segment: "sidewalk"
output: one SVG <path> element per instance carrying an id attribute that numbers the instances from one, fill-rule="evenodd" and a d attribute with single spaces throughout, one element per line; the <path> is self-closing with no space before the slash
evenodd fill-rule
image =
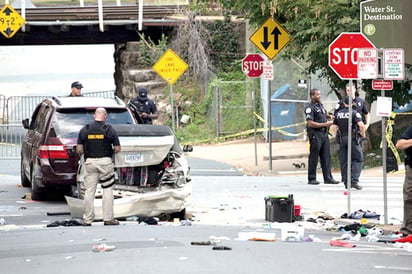
<path id="1" fill-rule="evenodd" d="M 269 144 L 261 140 L 256 140 L 256 146 L 253 138 L 225 142 L 224 143 L 195 145 L 193 151 L 187 154 L 187 156 L 218 161 L 234 166 L 240 170 L 246 175 L 253 176 L 275 176 L 286 175 L 307 174 L 307 165 L 309 150 L 309 146 L 307 141 L 285 141 L 272 143 L 272 165 L 271 170 L 269 164 Z M 383 167 L 376 167 L 362 170 L 362 176 L 371 177 L 379 177 L 383 176 Z M 404 176 L 404 166 L 401 165 L 398 172 L 387 174 L 387 177 L 396 176 Z M 332 171 L 338 177 L 340 177 L 340 170 L 336 169 Z"/>

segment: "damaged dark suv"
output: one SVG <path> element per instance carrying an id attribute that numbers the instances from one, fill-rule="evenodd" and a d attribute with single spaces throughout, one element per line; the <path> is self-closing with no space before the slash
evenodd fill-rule
<path id="1" fill-rule="evenodd" d="M 83 159 L 76 152 L 77 138 L 81 127 L 93 121 L 93 115 L 97 107 L 104 107 L 108 113 L 106 122 L 112 125 L 118 133 L 121 146 L 121 153 L 116 153 L 113 160 L 115 164 L 115 184 L 113 188 L 115 198 L 114 205 L 114 218 L 133 216 L 148 217 L 164 215 L 174 215 L 183 216 L 192 191 L 189 165 L 183 152 L 192 151 L 192 146 L 180 147 L 173 131 L 167 126 L 138 124 L 124 102 L 120 98 L 83 97 L 54 97 L 42 101 L 36 108 L 31 118 L 23 120 L 23 125 L 27 132 L 23 141 L 21 152 L 21 185 L 32 188 L 32 200 L 43 200 L 50 189 L 55 193 L 56 189 L 63 190 L 71 213 L 72 218 L 82 218 L 83 208 L 84 176 Z M 97 187 L 95 205 L 95 219 L 101 219 L 101 187 Z"/>
<path id="2" fill-rule="evenodd" d="M 31 187 L 32 191 L 32 199 L 37 200 L 44 200 L 47 190 L 61 191 L 70 195 L 76 184 L 76 176 L 78 168 L 79 157 L 75 150 L 79 130 L 85 125 L 93 121 L 93 115 L 97 107 L 105 107 L 108 113 L 107 122 L 111 124 L 135 124 L 135 120 L 124 102 L 120 98 L 82 97 L 55 97 L 43 100 L 35 109 L 31 117 L 23 120 L 23 126 L 27 131 L 22 143 L 21 154 L 21 182 L 23 187 Z"/>

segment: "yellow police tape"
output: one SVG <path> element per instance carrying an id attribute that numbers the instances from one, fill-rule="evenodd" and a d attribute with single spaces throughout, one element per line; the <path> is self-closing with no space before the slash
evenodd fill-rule
<path id="1" fill-rule="evenodd" d="M 393 153 L 396 159 L 397 163 L 398 166 L 399 164 L 400 166 L 401 162 L 400 156 L 395 146 L 392 141 L 393 133 L 393 128 L 395 121 L 396 116 L 397 114 L 393 112 L 392 112 L 390 117 L 387 120 L 387 124 L 385 132 L 385 136 L 388 146 L 391 150 Z M 381 146 L 382 148 L 382 143 Z"/>
<path id="2" fill-rule="evenodd" d="M 307 124 L 305 123 L 307 122 L 300 122 L 302 123 L 297 123 L 289 125 L 277 127 L 273 127 L 272 125 L 271 129 L 272 131 L 275 130 L 282 134 L 286 136 L 291 136 L 296 137 L 304 134 L 306 132 L 295 133 L 297 134 L 290 133 L 286 131 L 282 130 L 283 129 L 294 127 Z M 257 117 L 258 121 L 259 120 L 265 124 L 267 126 L 269 126 L 269 123 L 260 116 L 255 112 L 252 113 Z M 266 128 L 262 130 L 265 131 L 269 130 Z"/>
<path id="3" fill-rule="evenodd" d="M 198 143 L 209 143 L 213 141 L 219 141 L 227 139 L 229 139 L 242 136 L 247 136 L 255 132 L 255 130 L 253 129 L 252 129 L 244 131 L 233 134 L 223 136 L 211 139 L 199 140 Z M 295 133 L 295 134 L 288 132 L 282 129 L 290 128 L 306 124 L 306 122 L 300 122 L 302 123 L 298 123 L 284 126 L 276 127 L 271 127 L 272 132 L 273 131 L 277 131 L 283 135 L 286 136 L 290 136 L 295 137 L 303 135 L 306 132 Z M 267 126 L 270 124 L 255 112 L 253 112 L 256 118 Z M 268 128 L 257 128 L 256 131 L 257 132 L 261 133 L 269 130 Z"/>

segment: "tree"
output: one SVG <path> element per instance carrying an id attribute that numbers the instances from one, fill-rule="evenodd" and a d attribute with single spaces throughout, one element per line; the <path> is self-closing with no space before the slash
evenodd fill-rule
<path id="1" fill-rule="evenodd" d="M 341 32 L 359 32 L 359 25 L 360 3 L 364 0 L 264 0 L 260 1 L 238 0 L 218 0 L 224 10 L 249 19 L 251 24 L 257 27 L 263 23 L 270 16 L 277 19 L 291 34 L 292 40 L 284 50 L 283 56 L 302 60 L 308 64 L 307 73 L 320 73 L 320 77 L 324 77 L 328 79 L 333 91 L 339 95 L 337 91 L 344 88 L 347 81 L 343 81 L 328 67 L 328 46 Z M 397 92 L 393 93 L 394 101 L 403 104 L 411 98 L 407 91 L 410 89 L 409 80 L 394 83 L 394 88 Z M 368 102 L 374 101 L 381 92 L 371 90 L 371 81 L 363 81 L 362 86 L 366 93 Z M 412 71 L 411 66 L 407 64 L 407 70 Z"/>

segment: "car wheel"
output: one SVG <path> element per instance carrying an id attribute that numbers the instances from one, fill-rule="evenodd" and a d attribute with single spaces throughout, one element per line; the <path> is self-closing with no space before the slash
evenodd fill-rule
<path id="1" fill-rule="evenodd" d="M 32 195 L 31 196 L 32 200 L 43 200 L 45 199 L 45 195 L 44 190 L 39 187 L 39 184 L 41 179 L 38 178 L 40 174 L 40 167 L 36 165 L 33 168 L 31 178 Z"/>
<path id="2" fill-rule="evenodd" d="M 22 161 L 21 162 L 21 185 L 24 187 L 31 187 L 31 182 L 27 177 L 24 172 Z"/>

